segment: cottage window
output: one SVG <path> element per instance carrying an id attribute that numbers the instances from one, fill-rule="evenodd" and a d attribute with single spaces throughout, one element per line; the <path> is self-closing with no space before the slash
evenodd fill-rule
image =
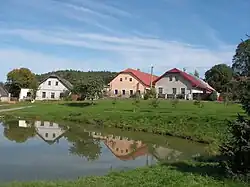
<path id="1" fill-rule="evenodd" d="M 164 88 L 160 87 L 158 89 L 159 94 L 163 94 L 163 89 Z"/>
<path id="2" fill-rule="evenodd" d="M 141 94 L 141 91 L 139 90 L 136 91 L 138 92 L 136 93 Z"/>
<path id="3" fill-rule="evenodd" d="M 185 88 L 181 88 L 181 94 L 184 95 L 186 91 L 185 92 Z"/>
<path id="4" fill-rule="evenodd" d="M 173 94 L 176 94 L 177 93 L 177 89 L 175 88 L 173 88 Z"/>
<path id="5" fill-rule="evenodd" d="M 122 82 L 122 78 L 120 78 L 121 83 Z"/>
<path id="6" fill-rule="evenodd" d="M 128 79 L 131 81 L 129 82 L 132 82 L 132 78 Z"/>
<path id="7" fill-rule="evenodd" d="M 171 75 L 169 78 L 169 81 L 172 81 L 173 77 Z"/>
<path id="8" fill-rule="evenodd" d="M 127 80 L 127 77 L 125 77 L 125 80 Z"/>
<path id="9" fill-rule="evenodd" d="M 57 80 L 55 84 L 57 87 L 59 83 Z"/>
<path id="10" fill-rule="evenodd" d="M 55 132 L 54 134 L 53 132 L 53 138 L 57 137 L 56 136 Z"/>
<path id="11" fill-rule="evenodd" d="M 53 91 L 51 94 L 51 98 L 54 99 L 55 97 L 55 93 Z"/>
<path id="12" fill-rule="evenodd" d="M 178 81 L 179 80 L 177 75 L 176 77 L 175 75 L 175 81 Z"/>
<path id="13" fill-rule="evenodd" d="M 46 98 L 46 92 L 42 92 L 42 98 Z"/>
<path id="14" fill-rule="evenodd" d="M 51 81 L 48 81 L 48 85 L 51 85 Z"/>
<path id="15" fill-rule="evenodd" d="M 46 133 L 45 135 L 46 139 L 48 137 L 48 133 Z"/>
<path id="16" fill-rule="evenodd" d="M 126 93 L 126 91 L 124 90 L 122 90 L 122 94 L 125 95 Z"/>
<path id="17" fill-rule="evenodd" d="M 115 90 L 114 94 L 117 95 L 118 94 L 118 90 Z"/>
<path id="18" fill-rule="evenodd" d="M 132 97 L 133 93 L 133 90 L 130 90 L 130 94 Z"/>

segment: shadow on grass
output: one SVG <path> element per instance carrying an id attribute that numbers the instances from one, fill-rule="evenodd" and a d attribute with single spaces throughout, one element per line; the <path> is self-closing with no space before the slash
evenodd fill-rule
<path id="1" fill-rule="evenodd" d="M 96 103 L 86 102 L 73 102 L 69 103 L 64 103 L 60 105 L 63 105 L 71 107 L 85 107 L 92 106 L 96 105 Z"/>
<path id="2" fill-rule="evenodd" d="M 162 165 L 170 167 L 175 170 L 177 170 L 186 173 L 191 173 L 200 175 L 205 176 L 209 176 L 214 178 L 218 180 L 222 180 L 228 178 L 228 176 L 227 176 L 224 168 L 220 165 L 221 157 L 219 156 L 215 157 L 200 157 L 196 158 L 194 162 L 184 162 L 166 163 L 162 163 Z"/>

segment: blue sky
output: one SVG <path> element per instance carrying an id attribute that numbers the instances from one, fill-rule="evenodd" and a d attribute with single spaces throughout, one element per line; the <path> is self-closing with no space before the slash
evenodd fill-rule
<path id="1" fill-rule="evenodd" d="M 206 70 L 215 64 L 222 63 L 230 64 L 237 44 L 250 32 L 249 16 L 250 0 L 212 0 L 208 1 L 202 0 L 7 0 L 0 4 L 0 82 L 5 80 L 7 72 L 14 68 L 25 67 L 30 68 L 33 72 L 38 73 L 61 69 L 76 69 L 85 71 L 92 70 L 101 70 L 120 71 L 126 67 L 138 68 L 149 73 L 151 64 L 155 67 L 155 73 L 160 74 L 173 67 L 181 68 L 185 67 L 190 73 L 197 69 L 202 76 Z"/>

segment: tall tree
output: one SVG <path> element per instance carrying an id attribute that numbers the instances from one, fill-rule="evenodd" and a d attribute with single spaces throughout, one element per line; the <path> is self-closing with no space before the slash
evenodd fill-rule
<path id="1" fill-rule="evenodd" d="M 11 71 L 7 74 L 7 86 L 9 91 L 12 95 L 14 97 L 18 97 L 20 92 L 21 88 L 24 88 L 37 89 L 38 83 L 35 74 L 30 71 L 29 69 L 25 68 L 21 68 L 19 69 L 15 69 Z"/>
<path id="2" fill-rule="evenodd" d="M 194 76 L 198 77 L 199 79 L 199 73 L 196 69 L 194 72 Z"/>
<path id="3" fill-rule="evenodd" d="M 227 87 L 228 83 L 232 80 L 233 75 L 233 71 L 232 68 L 225 64 L 219 64 L 212 67 L 212 68 L 205 73 L 205 81 L 207 82 L 220 93 L 225 92 L 227 91 Z"/>
<path id="4" fill-rule="evenodd" d="M 232 67 L 235 73 L 240 76 L 246 76 L 250 77 L 250 38 L 246 40 L 241 42 L 237 47 L 236 52 L 233 59 L 233 63 Z"/>

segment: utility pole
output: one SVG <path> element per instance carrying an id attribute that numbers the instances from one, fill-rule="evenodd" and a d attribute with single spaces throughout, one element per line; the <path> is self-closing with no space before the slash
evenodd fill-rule
<path id="1" fill-rule="evenodd" d="M 153 73 L 153 68 L 155 67 L 151 66 L 151 70 L 150 83 L 150 89 L 152 89 L 152 83 L 153 83 L 152 79 Z"/>

